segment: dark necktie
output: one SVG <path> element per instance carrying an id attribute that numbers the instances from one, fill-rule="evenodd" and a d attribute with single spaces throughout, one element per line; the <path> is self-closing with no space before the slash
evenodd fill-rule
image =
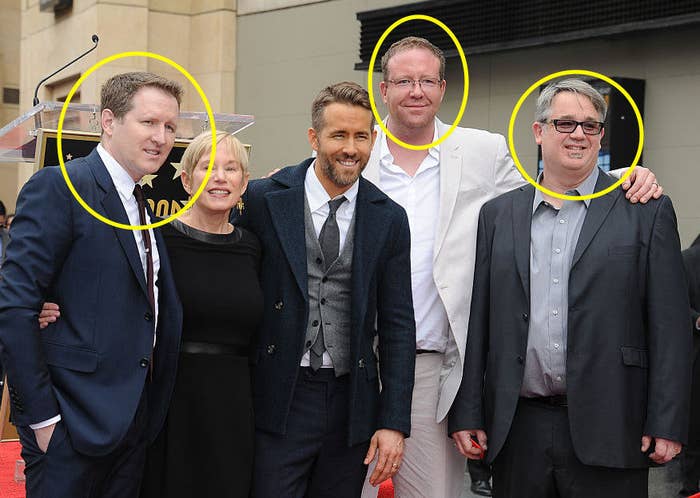
<path id="1" fill-rule="evenodd" d="M 152 252 L 152 245 L 149 230 L 143 230 L 142 233 L 146 255 L 146 265 L 147 287 L 148 297 L 151 308 L 154 315 L 156 309 L 155 305 L 154 284 L 154 268 Z M 134 195 L 138 204 L 139 216 L 139 221 L 141 225 L 147 225 L 146 221 L 145 202 L 141 186 L 136 184 L 134 188 Z"/>
<path id="2" fill-rule="evenodd" d="M 336 212 L 340 206 L 346 199 L 343 195 L 339 198 L 328 201 L 329 209 L 329 214 L 321 229 L 319 236 L 319 242 L 324 258 L 325 269 L 327 270 L 337 258 L 339 253 L 340 239 L 340 233 L 336 218 Z M 315 341 L 310 350 L 310 366 L 315 371 L 322 366 L 322 355 L 326 348 L 323 335 L 322 319 L 318 333 Z"/>

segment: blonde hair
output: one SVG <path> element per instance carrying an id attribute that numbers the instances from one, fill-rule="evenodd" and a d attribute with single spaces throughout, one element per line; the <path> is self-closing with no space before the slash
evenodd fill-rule
<path id="1" fill-rule="evenodd" d="M 181 160 L 182 170 L 191 178 L 195 167 L 205 153 L 211 152 L 212 135 L 212 131 L 205 131 L 193 139 L 186 149 Z M 216 136 L 217 152 L 221 146 L 227 146 L 241 166 L 244 176 L 248 175 L 248 155 L 244 145 L 234 136 L 227 132 L 217 132 Z"/>

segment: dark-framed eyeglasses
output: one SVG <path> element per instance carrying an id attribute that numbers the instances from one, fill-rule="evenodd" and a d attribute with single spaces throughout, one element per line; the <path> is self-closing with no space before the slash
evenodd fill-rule
<path id="1" fill-rule="evenodd" d="M 599 135 L 602 131 L 604 127 L 604 123 L 595 121 L 585 121 L 581 122 L 567 119 L 552 119 L 554 120 L 544 122 L 553 124 L 556 131 L 562 133 L 573 133 L 579 125 L 585 135 Z"/>
<path id="2" fill-rule="evenodd" d="M 390 80 L 386 80 L 387 82 L 392 84 L 400 89 L 412 89 L 415 84 L 419 85 L 422 89 L 426 89 L 428 90 L 437 88 L 441 85 L 441 80 L 437 78 L 423 78 L 418 80 L 404 79 Z"/>

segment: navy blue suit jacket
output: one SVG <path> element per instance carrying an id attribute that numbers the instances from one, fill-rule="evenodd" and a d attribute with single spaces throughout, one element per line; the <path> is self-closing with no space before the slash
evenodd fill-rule
<path id="1" fill-rule="evenodd" d="M 360 178 L 355 215 L 354 253 L 352 263 L 351 318 L 351 358 L 349 420 L 349 445 L 365 441 L 379 428 L 393 429 L 409 435 L 415 359 L 415 331 L 410 278 L 410 237 L 408 221 L 403 209 L 367 180 Z M 268 179 L 252 181 L 247 189 L 245 215 L 240 221 L 254 231 L 261 241 L 263 254 L 261 273 L 265 311 L 259 335 L 255 374 L 255 415 L 257 428 L 273 433 L 284 434 L 303 352 L 309 312 L 304 212 L 304 183 L 306 171 L 314 159 L 307 159 L 299 165 L 283 169 Z M 373 350 L 374 340 L 378 334 L 378 359 Z M 379 393 L 378 370 L 381 374 L 382 389 Z"/>
<path id="2" fill-rule="evenodd" d="M 48 167 L 37 172 L 23 188 L 19 196 L 15 221 L 0 284 L 0 345 L 11 391 L 13 422 L 21 426 L 37 423 L 60 414 L 75 450 L 88 455 L 103 455 L 112 450 L 124 436 L 133 418 L 146 382 L 153 341 L 153 317 L 147 295 L 144 273 L 132 231 L 110 227 L 90 215 L 71 194 L 58 167 Z M 154 361 L 153 382 L 149 384 L 149 435 L 154 438 L 164 419 L 174 381 L 182 318 L 181 310 L 162 236 L 155 230 L 161 264 L 158 279 L 160 308 Z M 109 219 L 128 224 L 128 219 L 116 189 L 97 152 L 93 151 L 89 156 L 68 162 L 66 166 L 73 185 L 89 206 Z M 38 328 L 37 314 L 45 300 L 59 303 L 62 317 L 42 331 Z"/>

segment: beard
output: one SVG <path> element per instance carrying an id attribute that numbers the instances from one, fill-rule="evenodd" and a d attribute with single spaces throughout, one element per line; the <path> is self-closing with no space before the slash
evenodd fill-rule
<path id="1" fill-rule="evenodd" d="M 317 159 L 325 176 L 335 185 L 338 187 L 347 187 L 352 185 L 359 177 L 366 165 L 366 161 L 364 164 L 360 161 L 359 166 L 354 169 L 341 169 L 342 167 L 336 165 L 324 154 L 319 154 Z"/>

